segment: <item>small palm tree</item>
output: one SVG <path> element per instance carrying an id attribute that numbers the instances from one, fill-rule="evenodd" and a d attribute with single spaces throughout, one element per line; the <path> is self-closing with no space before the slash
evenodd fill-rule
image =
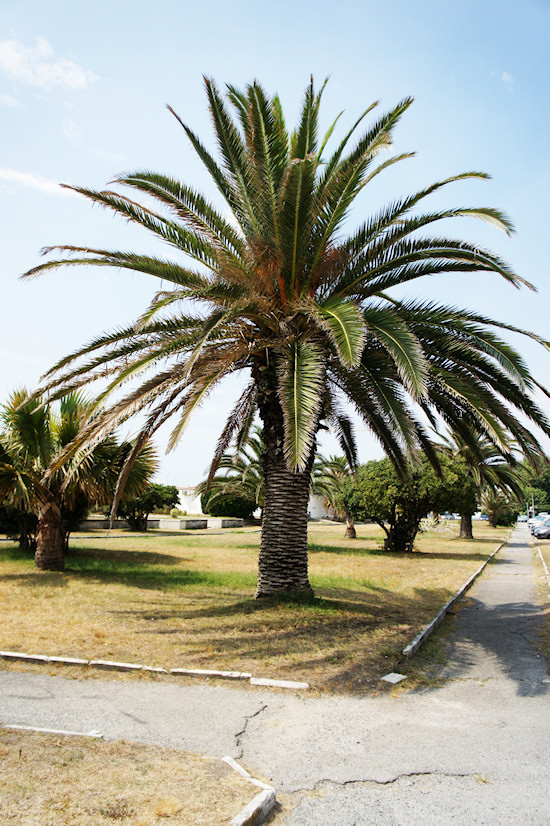
<path id="1" fill-rule="evenodd" d="M 112 499 L 120 472 L 133 446 L 128 443 L 119 444 L 113 436 L 106 437 L 94 447 L 69 459 L 60 460 L 67 446 L 74 441 L 90 414 L 92 403 L 76 392 L 61 397 L 57 411 L 50 405 L 41 403 L 39 399 L 30 399 L 25 389 L 14 393 L 1 412 L 0 453 L 0 501 L 37 515 L 35 560 L 38 568 L 48 570 L 63 570 L 72 513 L 90 500 L 105 505 Z M 156 468 L 156 458 L 151 446 L 145 446 L 134 465 L 126 486 L 126 495 L 133 496 L 140 492 Z"/>
<path id="2" fill-rule="evenodd" d="M 517 497 L 494 488 L 486 487 L 481 493 L 481 504 L 483 511 L 487 514 L 489 523 L 491 527 L 496 528 L 501 518 L 505 518 L 504 524 L 511 524 L 514 516 L 518 509 L 519 503 Z"/>
<path id="3" fill-rule="evenodd" d="M 337 518 L 346 520 L 346 538 L 356 539 L 355 523 L 352 514 L 347 511 L 344 501 L 344 482 L 351 476 L 352 471 L 345 456 L 331 456 L 327 459 L 322 454 L 317 454 L 313 467 L 312 478 L 312 493 L 322 496 L 328 506 Z"/>
<path id="4" fill-rule="evenodd" d="M 463 460 L 468 474 L 476 486 L 479 501 L 484 493 L 487 502 L 494 494 L 495 502 L 508 499 L 519 500 L 522 496 L 521 476 L 517 467 L 517 456 L 514 452 L 514 444 L 512 438 L 506 443 L 505 450 L 499 449 L 487 435 L 476 431 L 466 424 L 459 433 L 455 432 L 443 437 L 444 441 L 441 449 L 446 453 Z M 461 513 L 460 537 L 473 540 L 472 513 Z M 535 464 L 542 459 L 541 453 L 532 446 L 529 455 L 530 461 Z"/>
<path id="5" fill-rule="evenodd" d="M 515 416 L 515 408 L 549 433 L 549 424 L 528 393 L 535 384 L 520 356 L 495 333 L 493 327 L 513 328 L 469 311 L 394 296 L 393 291 L 421 277 L 447 273 L 495 273 L 514 286 L 524 283 L 497 255 L 461 240 L 427 232 L 438 220 L 476 217 L 511 233 L 511 222 L 497 209 L 486 207 L 419 210 L 428 197 L 453 183 L 488 177 L 471 171 L 432 184 L 377 211 L 346 234 L 344 228 L 355 200 L 374 177 L 411 155 L 380 156 L 392 146 L 392 132 L 413 101 L 408 97 L 367 127 L 362 124 L 377 104 L 370 105 L 330 153 L 328 148 L 336 122 L 321 137 L 319 118 L 322 93 L 308 85 L 296 128 L 288 132 L 279 97 L 269 97 L 256 81 L 243 89 L 227 86 L 225 99 L 212 80 L 204 80 L 219 154 L 218 161 L 190 127 L 176 116 L 218 190 L 223 206 L 216 208 L 190 186 L 169 175 L 144 170 L 121 175 L 114 180 L 125 192 L 72 187 L 80 195 L 149 231 L 175 253 L 167 257 L 72 245 L 48 248 L 62 255 L 27 272 L 27 277 L 61 267 L 82 265 L 125 269 L 159 278 L 164 286 L 136 323 L 100 336 L 55 364 L 43 389 L 54 398 L 106 374 L 110 384 L 97 402 L 101 405 L 132 377 L 142 377 L 93 419 L 69 452 L 93 443 L 141 409 L 148 413 L 135 449 L 170 417 L 176 421 L 168 447 L 174 448 L 192 414 L 221 381 L 236 372 L 247 374 L 246 387 L 230 412 L 216 451 L 218 461 L 256 410 L 263 422 L 265 498 L 257 597 L 290 590 L 308 593 L 307 510 L 317 431 L 322 427 L 334 427 L 350 466 L 355 464 L 354 434 L 343 404 L 349 399 L 402 475 L 407 475 L 408 457 L 423 449 L 436 458 L 417 410 L 422 409 L 432 422 L 439 411 L 449 427 L 469 416 L 499 445 L 507 429 L 521 445 L 533 438 Z"/>
<path id="6" fill-rule="evenodd" d="M 197 487 L 197 493 L 202 496 L 206 496 L 206 501 L 210 504 L 226 497 L 243 497 L 263 509 L 264 503 L 264 481 L 262 460 L 264 450 L 264 446 L 261 429 L 255 426 L 249 434 L 242 434 L 241 442 L 237 444 L 233 453 L 225 453 L 215 465 L 220 472 L 214 475 L 211 473 L 208 478 Z"/>

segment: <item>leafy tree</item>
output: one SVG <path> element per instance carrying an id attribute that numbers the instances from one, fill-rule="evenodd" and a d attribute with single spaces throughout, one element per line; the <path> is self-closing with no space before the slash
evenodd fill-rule
<path id="1" fill-rule="evenodd" d="M 257 507 L 255 500 L 251 499 L 246 496 L 246 491 L 241 488 L 238 482 L 235 484 L 234 493 L 230 492 L 230 485 L 223 485 L 216 490 L 206 493 L 201 496 L 201 507 L 203 512 L 215 517 L 235 517 L 245 519 L 250 519 Z M 238 492 L 242 489 L 242 493 Z"/>
<path id="2" fill-rule="evenodd" d="M 406 480 L 399 476 L 389 460 L 371 461 L 360 467 L 354 476 L 347 480 L 344 487 L 344 507 L 358 520 L 370 520 L 379 524 L 386 534 L 384 546 L 387 551 L 412 552 L 415 539 L 421 525 L 421 520 L 431 511 L 441 512 L 452 507 L 461 497 L 465 500 L 473 494 L 475 501 L 475 490 L 460 465 L 442 458 L 443 475 L 439 476 L 425 458 L 413 466 Z"/>
<path id="3" fill-rule="evenodd" d="M 70 455 L 66 449 L 76 438 L 92 412 L 92 403 L 76 392 L 61 397 L 57 411 L 51 404 L 41 403 L 39 398 L 30 399 L 26 391 L 22 390 L 14 393 L 1 412 L 0 453 L 0 502 L 19 511 L 35 514 L 36 520 L 35 562 L 40 569 L 63 570 L 69 533 L 81 519 L 89 500 L 106 503 L 113 495 L 122 469 L 133 447 L 128 442 L 119 444 L 113 436 L 106 436 L 94 446 Z M 138 493 L 155 470 L 156 460 L 152 447 L 144 445 L 127 481 L 126 490 L 129 495 Z"/>
<path id="4" fill-rule="evenodd" d="M 546 510 L 550 510 L 550 461 L 546 456 L 544 462 L 538 467 L 526 462 L 522 463 L 518 470 L 520 476 L 522 491 L 519 499 L 522 504 L 526 503 L 530 509 L 534 503 L 536 511 Z"/>
<path id="5" fill-rule="evenodd" d="M 35 549 L 35 538 L 37 518 L 34 514 L 22 509 L 11 506 L 0 505 L 0 533 L 6 534 L 8 538 L 18 541 L 21 550 L 34 553 Z"/>
<path id="6" fill-rule="evenodd" d="M 127 520 L 132 531 L 147 531 L 147 520 L 150 513 L 156 510 L 169 509 L 179 505 L 179 492 L 176 486 L 165 485 L 152 483 L 136 497 L 125 497 L 118 507 L 117 514 Z"/>
<path id="7" fill-rule="evenodd" d="M 126 269 L 160 278 L 162 288 L 137 323 L 100 336 L 55 364 L 44 387 L 54 398 L 109 371 L 111 381 L 101 400 L 116 399 L 95 417 L 68 452 L 76 452 L 141 410 L 148 411 L 135 449 L 169 418 L 176 417 L 169 447 L 174 447 L 193 412 L 225 377 L 243 371 L 250 378 L 224 426 L 214 457 L 212 472 L 256 409 L 263 423 L 265 504 L 260 552 L 257 597 L 288 590 L 308 592 L 307 509 L 318 428 L 332 426 L 352 467 L 356 458 L 351 422 L 343 410 L 343 400 L 350 400 L 402 476 L 408 473 L 408 457 L 422 448 L 435 458 L 418 410 L 432 420 L 437 411 L 451 430 L 469 416 L 498 443 L 508 430 L 521 447 L 537 443 L 516 417 L 517 411 L 549 433 L 550 425 L 529 394 L 535 384 L 519 354 L 499 337 L 493 328 L 516 329 L 479 314 L 430 302 L 400 298 L 403 286 L 418 278 L 443 273 L 496 273 L 515 287 L 524 282 L 497 255 L 462 240 L 428 232 L 435 222 L 467 216 L 487 221 L 510 233 L 512 224 L 499 210 L 490 207 L 420 209 L 429 196 L 458 181 L 487 178 L 482 172 L 467 172 L 432 184 L 377 211 L 346 235 L 344 228 L 355 200 L 374 177 L 410 155 L 379 156 L 392 145 L 392 132 L 413 101 L 408 97 L 364 128 L 370 105 L 331 152 L 328 148 L 336 123 L 320 138 L 319 115 L 322 93 L 308 85 L 295 131 L 287 130 L 279 97 L 269 97 L 256 81 L 241 90 L 228 85 L 225 99 L 211 79 L 204 82 L 220 157 L 217 161 L 193 131 L 176 115 L 222 198 L 219 210 L 192 188 L 169 175 L 140 171 L 116 176 L 114 190 L 73 189 L 91 201 L 148 230 L 178 252 L 174 258 L 81 246 L 51 247 L 61 255 L 28 271 L 27 277 L 63 266 L 83 265 Z"/>
<path id="8" fill-rule="evenodd" d="M 312 493 L 322 496 L 328 506 L 333 512 L 336 517 L 346 521 L 346 538 L 356 539 L 356 533 L 353 515 L 346 508 L 344 501 L 344 493 L 345 483 L 352 471 L 345 456 L 332 456 L 327 459 L 318 453 L 313 466 L 312 479 Z"/>

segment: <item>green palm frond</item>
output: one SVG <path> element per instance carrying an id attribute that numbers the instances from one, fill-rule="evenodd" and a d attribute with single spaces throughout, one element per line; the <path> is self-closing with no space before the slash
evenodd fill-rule
<path id="1" fill-rule="evenodd" d="M 317 431 L 323 393 L 325 370 L 323 354 L 317 346 L 308 342 L 296 342 L 280 353 L 277 362 L 277 368 L 279 379 L 279 396 L 285 420 L 285 454 L 288 466 L 295 470 L 303 470 L 311 453 Z"/>
<path id="2" fill-rule="evenodd" d="M 320 322 L 320 326 L 326 330 L 335 347 L 341 361 L 349 367 L 356 367 L 359 363 L 363 350 L 365 339 L 365 326 L 360 308 L 353 302 L 336 298 L 330 298 L 319 305 L 317 318 Z"/>

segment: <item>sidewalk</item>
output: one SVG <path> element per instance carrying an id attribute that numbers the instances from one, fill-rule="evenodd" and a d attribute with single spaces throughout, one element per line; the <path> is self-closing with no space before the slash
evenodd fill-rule
<path id="1" fill-rule="evenodd" d="M 294 826 L 413 826 L 534 824 L 544 826 L 550 822 L 550 692 L 546 662 L 534 645 L 542 616 L 535 585 L 540 565 L 529 548 L 527 531 L 521 525 L 468 594 L 470 604 L 462 610 L 450 646 L 451 661 L 441 674 L 447 680 L 441 687 L 377 698 L 339 697 L 311 698 L 204 685 L 185 687 L 172 685 L 101 681 L 78 681 L 24 673 L 0 672 L 0 722 L 76 730 L 100 730 L 104 735 L 169 746 L 219 757 L 228 754 L 240 761 L 253 775 L 273 784 L 279 792 L 295 795 L 296 807 L 286 822 Z"/>

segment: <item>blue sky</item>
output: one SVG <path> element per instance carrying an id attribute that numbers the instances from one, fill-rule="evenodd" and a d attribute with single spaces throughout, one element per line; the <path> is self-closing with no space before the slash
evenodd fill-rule
<path id="1" fill-rule="evenodd" d="M 416 99 L 396 132 L 396 152 L 416 151 L 416 157 L 393 168 L 362 195 L 350 220 L 351 226 L 393 198 L 452 174 L 474 169 L 489 172 L 492 181 L 457 183 L 433 201 L 434 206 L 497 206 L 510 215 L 518 231 L 512 238 L 468 218 L 445 229 L 501 253 L 539 292 L 517 291 L 494 276 L 446 276 L 415 283 L 413 292 L 477 310 L 549 337 L 548 212 L 550 185 L 549 134 L 550 4 L 545 1 L 398 0 L 385 4 L 369 2 L 267 3 L 247 1 L 194 3 L 160 0 L 155 4 L 134 0 L 82 2 L 75 0 L 0 0 L 0 215 L 2 234 L 0 357 L 0 401 L 19 386 L 36 387 L 41 374 L 56 360 L 99 332 L 130 321 L 146 306 L 157 285 L 145 276 L 103 271 L 61 271 L 24 283 L 17 276 L 39 262 L 39 249 L 59 242 L 151 251 L 149 237 L 58 187 L 60 182 L 103 188 L 116 172 L 148 168 L 170 173 L 215 197 L 212 187 L 166 106 L 167 102 L 212 146 L 201 75 L 238 85 L 256 78 L 270 91 L 281 95 L 288 122 L 292 124 L 311 73 L 319 84 L 330 75 L 322 111 L 326 126 L 343 109 L 342 130 L 374 99 L 386 110 L 409 94 Z M 235 385 L 226 386 L 210 399 L 186 431 L 179 449 L 161 461 L 160 481 L 191 486 L 202 478 L 223 419 L 234 398 Z M 512 338 L 540 381 L 549 384 L 550 354 L 518 336 Z M 382 455 L 365 430 L 357 433 L 362 461 Z"/>

